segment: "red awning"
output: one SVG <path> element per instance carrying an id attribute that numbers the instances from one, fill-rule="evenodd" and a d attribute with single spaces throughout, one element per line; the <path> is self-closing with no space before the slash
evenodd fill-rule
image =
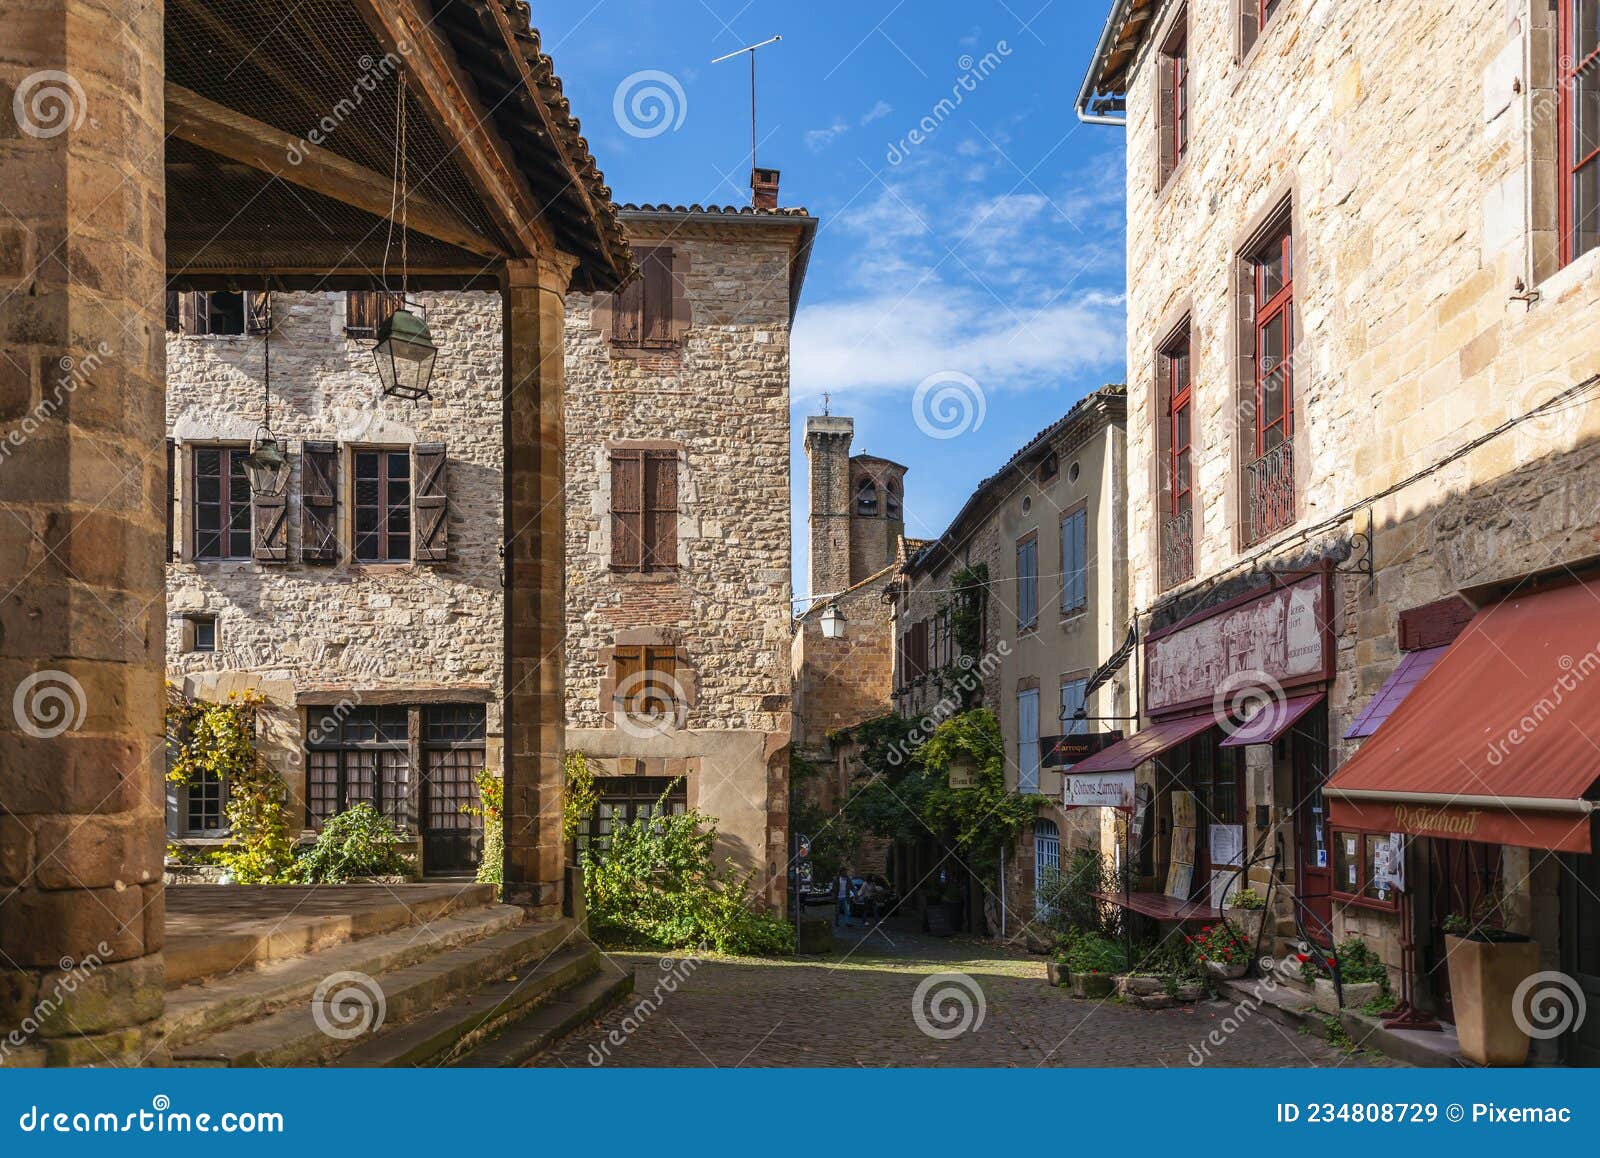
<path id="1" fill-rule="evenodd" d="M 1325 790 L 1334 826 L 1573 852 L 1589 852 L 1592 804 L 1586 797 L 1600 776 L 1600 583 L 1579 582 L 1516 598 L 1482 610 L 1358 751 L 1332 776 Z"/>
<path id="2" fill-rule="evenodd" d="M 1237 747 L 1274 742 L 1298 721 L 1305 713 L 1324 700 L 1324 694 L 1320 692 L 1271 702 L 1221 742 L 1221 747 Z"/>
<path id="3" fill-rule="evenodd" d="M 1448 645 L 1406 652 L 1400 662 L 1344 735 L 1346 740 L 1370 737 L 1438 661 L 1448 649 Z"/>
<path id="4" fill-rule="evenodd" d="M 1215 718 L 1208 714 L 1159 721 L 1137 733 L 1104 749 L 1071 767 L 1070 775 L 1129 771 L 1142 763 L 1158 756 L 1216 724 Z"/>

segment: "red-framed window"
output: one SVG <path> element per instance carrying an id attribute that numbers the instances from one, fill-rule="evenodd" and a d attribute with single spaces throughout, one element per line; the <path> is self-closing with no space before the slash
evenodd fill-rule
<path id="1" fill-rule="evenodd" d="M 411 561 L 411 455 L 409 450 L 359 450 L 354 453 L 354 555 L 361 562 L 398 562 Z"/>
<path id="2" fill-rule="evenodd" d="M 1190 338 L 1186 331 L 1163 351 L 1167 380 L 1168 405 L 1167 412 L 1169 443 L 1169 479 L 1171 491 L 1171 515 L 1178 516 L 1189 512 L 1192 504 L 1193 476 L 1192 456 L 1193 452 Z"/>
<path id="3" fill-rule="evenodd" d="M 1280 4 L 1280 0 L 1251 0 L 1258 4 L 1258 10 L 1259 26 L 1264 28 Z"/>
<path id="4" fill-rule="evenodd" d="M 1559 220 L 1561 260 L 1564 265 L 1600 245 L 1600 0 L 1559 0 L 1558 61 L 1560 187 Z"/>
<path id="5" fill-rule="evenodd" d="M 1293 378 L 1293 241 L 1287 225 L 1259 248 L 1251 259 L 1255 299 L 1255 456 L 1258 460 L 1292 439 L 1294 415 Z"/>
<path id="6" fill-rule="evenodd" d="M 1186 156 L 1188 141 L 1189 97 L 1189 69 L 1186 37 L 1180 37 L 1168 48 L 1168 66 L 1170 73 L 1172 107 L 1169 112 L 1172 136 L 1171 146 L 1174 165 Z"/>

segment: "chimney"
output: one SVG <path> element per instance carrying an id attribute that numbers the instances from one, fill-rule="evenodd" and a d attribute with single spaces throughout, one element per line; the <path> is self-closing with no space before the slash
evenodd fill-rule
<path id="1" fill-rule="evenodd" d="M 751 186 L 753 193 L 752 205 L 759 209 L 778 209 L 779 182 L 780 170 L 756 167 L 752 169 Z"/>
<path id="2" fill-rule="evenodd" d="M 849 585 L 850 567 L 849 455 L 853 432 L 853 420 L 847 417 L 813 415 L 807 418 L 804 445 L 809 462 L 810 548 L 810 595 L 821 595 L 840 591 Z"/>

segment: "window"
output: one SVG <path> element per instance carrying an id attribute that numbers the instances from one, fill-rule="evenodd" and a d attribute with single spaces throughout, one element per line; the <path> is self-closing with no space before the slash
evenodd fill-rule
<path id="1" fill-rule="evenodd" d="M 332 708 L 312 710 L 307 719 L 307 825 L 318 829 L 324 821 L 360 803 L 369 804 L 404 830 L 412 826 L 409 712 L 405 707 L 351 707 L 346 703 Z"/>
<path id="2" fill-rule="evenodd" d="M 1372 905 L 1391 908 L 1397 905 L 1397 893 L 1390 869 L 1394 856 L 1400 855 L 1389 833 L 1373 833 L 1345 830 L 1334 832 L 1334 892 L 1347 899 L 1360 900 Z"/>
<path id="3" fill-rule="evenodd" d="M 1037 688 L 1020 691 L 1017 696 L 1018 714 L 1018 791 L 1024 793 L 1037 793 L 1039 789 L 1039 776 L 1041 755 L 1039 732 L 1039 693 Z"/>
<path id="4" fill-rule="evenodd" d="M 1158 62 L 1160 87 L 1157 129 L 1160 136 L 1158 151 L 1160 163 L 1159 184 L 1164 185 L 1187 154 L 1189 122 L 1189 65 L 1187 51 L 1187 12 L 1183 11 L 1175 19 L 1172 32 L 1162 51 Z"/>
<path id="5" fill-rule="evenodd" d="M 188 632 L 188 652 L 211 653 L 216 651 L 216 632 L 217 626 L 215 616 L 191 616 L 186 621 Z"/>
<path id="6" fill-rule="evenodd" d="M 1167 511 L 1162 530 L 1163 586 L 1170 586 L 1193 577 L 1193 421 L 1190 336 L 1186 323 L 1181 332 L 1161 353 L 1160 366 L 1167 398 L 1166 415 L 1166 482 L 1168 489 Z"/>
<path id="7" fill-rule="evenodd" d="M 593 813 L 579 819 L 574 845 L 578 856 L 588 851 L 600 857 L 609 849 L 613 833 L 619 827 L 661 815 L 684 815 L 687 810 L 687 788 L 683 779 L 623 776 L 596 778 L 597 800 Z"/>
<path id="8" fill-rule="evenodd" d="M 260 292 L 183 292 L 169 291 L 166 300 L 166 328 L 172 332 L 201 336 L 233 336 L 262 333 L 271 325 L 267 294 Z"/>
<path id="9" fill-rule="evenodd" d="M 365 562 L 403 562 L 411 560 L 411 454 L 405 450 L 358 450 L 353 453 L 354 478 L 354 554 L 357 560 Z"/>
<path id="10" fill-rule="evenodd" d="M 878 513 L 878 498 L 877 487 L 871 478 L 862 478 L 857 483 L 855 495 L 855 511 L 858 516 L 869 517 L 875 517 Z"/>
<path id="11" fill-rule="evenodd" d="M 486 710 L 481 704 L 448 704 L 425 707 L 422 712 L 422 754 L 425 788 L 425 829 L 433 833 L 457 831 L 471 832 L 481 827 L 481 818 L 471 811 L 479 806 L 478 779 L 485 766 Z"/>
<path id="12" fill-rule="evenodd" d="M 195 772 L 185 786 L 185 834 L 197 836 L 223 833 L 227 829 L 225 814 L 226 784 L 223 778 L 214 771 L 202 769 Z"/>
<path id="13" fill-rule="evenodd" d="M 687 711 L 686 694 L 678 675 L 679 660 L 677 648 L 668 646 L 617 646 L 612 653 L 610 709 L 615 720 L 625 716 L 628 720 L 662 728 L 681 727 Z"/>
<path id="14" fill-rule="evenodd" d="M 641 572 L 673 571 L 678 565 L 678 451 L 674 449 L 636 449 L 622 448 L 611 451 L 612 568 L 618 571 Z"/>
<path id="15" fill-rule="evenodd" d="M 1045 484 L 1055 480 L 1059 473 L 1059 458 L 1055 451 L 1050 451 L 1040 461 L 1038 469 L 1038 479 L 1041 484 Z"/>
<path id="16" fill-rule="evenodd" d="M 1081 507 L 1064 516 L 1061 523 L 1062 551 L 1061 560 L 1062 580 L 1061 613 L 1063 617 L 1086 608 L 1087 574 L 1087 536 L 1086 509 Z"/>
<path id="17" fill-rule="evenodd" d="M 671 349 L 679 344 L 688 325 L 687 298 L 683 294 L 672 248 L 659 247 L 634 250 L 641 274 L 615 295 L 611 302 L 612 315 L 611 340 L 617 346 L 641 349 Z"/>
<path id="18" fill-rule="evenodd" d="M 1060 685 L 1060 710 L 1061 734 L 1068 736 L 1087 734 L 1089 730 L 1088 720 L 1074 718 L 1085 707 L 1088 682 L 1086 678 L 1063 678 Z"/>
<path id="19" fill-rule="evenodd" d="M 929 649 L 929 620 L 923 619 L 913 624 L 905 636 L 905 661 L 903 667 L 906 683 L 918 679 L 926 674 Z"/>
<path id="20" fill-rule="evenodd" d="M 1559 224 L 1562 264 L 1568 263 L 1600 245 L 1600 0 L 1560 0 L 1558 12 L 1559 72 L 1557 83 L 1560 104 L 1558 143 L 1560 162 Z"/>
<path id="21" fill-rule="evenodd" d="M 346 336 L 354 338 L 376 338 L 379 329 L 404 303 L 404 295 L 379 291 L 349 291 L 346 296 L 346 315 L 345 330 Z"/>
<path id="22" fill-rule="evenodd" d="M 1045 818 L 1037 818 L 1034 823 L 1035 900 L 1036 912 L 1040 917 L 1049 917 L 1051 906 L 1043 895 L 1048 889 L 1053 875 L 1059 873 L 1061 848 L 1059 829 L 1055 822 Z"/>
<path id="23" fill-rule="evenodd" d="M 894 520 L 901 520 L 903 516 L 901 489 L 901 484 L 897 479 L 891 478 L 885 484 L 885 505 L 887 518 Z"/>
<path id="24" fill-rule="evenodd" d="M 193 558 L 200 560 L 248 559 L 252 557 L 252 494 L 245 466 L 248 450 L 242 447 L 195 447 L 191 456 L 193 479 Z"/>
<path id="25" fill-rule="evenodd" d="M 1286 224 L 1269 234 L 1266 241 L 1251 252 L 1247 259 L 1251 320 L 1250 339 L 1251 381 L 1247 383 L 1249 408 L 1252 413 L 1247 479 L 1248 539 L 1253 543 L 1293 523 L 1295 503 L 1293 449 L 1294 417 L 1294 279 L 1292 234 Z"/>
<path id="26" fill-rule="evenodd" d="M 1280 6 L 1281 0 L 1238 0 L 1241 20 L 1241 56 L 1250 52 L 1260 34 Z"/>
<path id="27" fill-rule="evenodd" d="M 1019 630 L 1036 626 L 1038 617 L 1038 602 L 1037 537 L 1035 533 L 1031 533 L 1018 543 L 1016 551 L 1017 585 L 1017 618 Z"/>

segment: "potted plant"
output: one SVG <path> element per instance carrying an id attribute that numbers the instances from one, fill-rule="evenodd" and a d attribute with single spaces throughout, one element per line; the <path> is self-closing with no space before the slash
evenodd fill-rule
<path id="1" fill-rule="evenodd" d="M 1381 959 L 1360 937 L 1351 936 L 1339 944 L 1330 959 L 1336 962 L 1339 970 L 1344 1008 L 1355 1008 L 1365 1005 L 1388 990 L 1388 973 Z M 1313 998 L 1319 1011 L 1336 1017 L 1341 1007 L 1330 976 L 1308 957 L 1302 967 L 1302 973 L 1313 981 Z"/>
<path id="2" fill-rule="evenodd" d="M 1223 921 L 1213 925 L 1205 926 L 1200 933 L 1186 938 L 1193 947 L 1197 962 L 1211 975 L 1226 979 L 1236 979 L 1244 976 L 1251 965 L 1253 944 L 1238 931 Z"/>
<path id="3" fill-rule="evenodd" d="M 1266 916 L 1266 899 L 1253 888 L 1243 888 L 1230 895 L 1227 906 L 1227 919 L 1240 933 L 1246 942 L 1252 955 L 1259 943 L 1261 930 Z"/>
<path id="4" fill-rule="evenodd" d="M 1053 987 L 1060 987 L 1069 983 L 1070 970 L 1067 950 L 1063 948 L 1057 950 L 1055 954 L 1046 964 L 1048 984 Z"/>
<path id="5" fill-rule="evenodd" d="M 1069 984 L 1074 998 L 1101 999 L 1110 996 L 1115 987 L 1114 973 L 1123 965 L 1124 955 L 1117 943 L 1093 931 L 1070 930 L 1050 968 L 1051 985 Z"/>
<path id="6" fill-rule="evenodd" d="M 1539 968 L 1539 945 L 1529 937 L 1506 930 L 1499 920 L 1499 905 L 1494 903 L 1479 919 L 1472 921 L 1453 913 L 1442 925 L 1457 1034 L 1463 1057 L 1485 1066 L 1516 1066 L 1525 1064 L 1531 1039 L 1517 1023 L 1515 1007 L 1510 995 Z"/>

